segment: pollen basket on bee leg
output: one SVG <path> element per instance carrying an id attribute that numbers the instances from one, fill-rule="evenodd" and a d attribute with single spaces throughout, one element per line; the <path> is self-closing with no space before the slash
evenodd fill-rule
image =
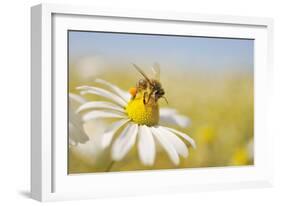
<path id="1" fill-rule="evenodd" d="M 136 87 L 132 87 L 129 89 L 129 93 L 130 93 L 132 97 L 135 97 L 137 92 L 137 88 Z"/>

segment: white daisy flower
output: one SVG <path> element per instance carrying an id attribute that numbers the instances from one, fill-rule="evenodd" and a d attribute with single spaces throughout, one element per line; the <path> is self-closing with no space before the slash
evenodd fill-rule
<path id="1" fill-rule="evenodd" d="M 80 115 L 75 112 L 80 105 L 86 103 L 86 100 L 80 96 L 72 93 L 69 93 L 69 137 L 69 141 L 70 145 L 76 145 L 79 143 L 84 143 L 88 141 L 89 139 L 83 128 L 83 123 L 81 119 Z"/>
<path id="2" fill-rule="evenodd" d="M 150 95 L 153 100 L 149 100 L 145 103 L 146 94 L 140 91 L 134 96 L 133 96 L 116 86 L 104 80 L 96 79 L 95 82 L 104 86 L 108 89 L 94 86 L 81 86 L 76 89 L 80 90 L 81 95 L 90 94 L 96 95 L 111 101 L 92 101 L 84 103 L 78 108 L 77 113 L 83 112 L 82 118 L 84 122 L 100 119 L 114 119 L 115 121 L 109 125 L 102 135 L 101 140 L 101 145 L 104 149 L 111 146 L 111 155 L 113 161 L 119 161 L 124 158 L 135 144 L 137 144 L 139 158 L 144 165 L 152 166 L 155 162 L 156 150 L 156 144 L 160 145 L 166 152 L 172 162 L 177 166 L 180 162 L 180 156 L 186 158 L 188 155 L 188 148 L 184 141 L 187 141 L 192 147 L 196 147 L 194 140 L 186 134 L 172 128 L 164 126 L 162 125 L 177 125 L 183 127 L 187 126 L 189 122 L 188 118 L 178 114 L 176 110 L 167 108 L 161 109 L 159 112 L 156 96 Z"/>

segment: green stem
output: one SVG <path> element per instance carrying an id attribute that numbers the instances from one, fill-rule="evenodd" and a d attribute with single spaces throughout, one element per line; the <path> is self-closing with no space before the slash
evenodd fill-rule
<path id="1" fill-rule="evenodd" d="M 106 172 L 110 172 L 115 162 L 116 161 L 111 161 L 111 162 L 105 171 Z"/>

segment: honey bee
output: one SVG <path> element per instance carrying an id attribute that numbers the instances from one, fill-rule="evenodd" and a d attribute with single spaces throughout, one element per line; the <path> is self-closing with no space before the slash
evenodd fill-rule
<path id="1" fill-rule="evenodd" d="M 142 92 L 143 94 L 143 102 L 146 106 L 150 101 L 154 101 L 156 103 L 160 98 L 164 98 L 167 104 L 168 102 L 165 96 L 165 92 L 160 82 L 160 67 L 158 63 L 155 63 L 152 68 L 153 74 L 154 72 L 154 77 L 152 78 L 148 78 L 148 77 L 137 65 L 133 64 L 133 65 L 136 69 L 143 77 L 143 78 L 139 80 L 135 87 L 131 88 L 130 91 L 133 99 L 138 93 Z"/>

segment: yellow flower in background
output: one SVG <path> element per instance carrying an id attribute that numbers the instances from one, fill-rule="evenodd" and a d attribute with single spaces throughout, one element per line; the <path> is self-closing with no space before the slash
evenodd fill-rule
<path id="1" fill-rule="evenodd" d="M 213 142 L 216 136 L 216 133 L 214 127 L 207 125 L 203 125 L 205 126 L 201 126 L 197 128 L 195 134 L 196 138 L 199 142 L 199 144 L 209 144 Z"/>
<path id="2" fill-rule="evenodd" d="M 244 165 L 248 163 L 248 153 L 246 149 L 247 148 L 238 148 L 234 153 L 232 159 L 232 164 L 237 165 Z"/>
<path id="3" fill-rule="evenodd" d="M 93 94 L 110 100 L 110 102 L 106 101 L 93 101 L 82 104 L 77 111 L 78 113 L 83 112 L 82 118 L 84 122 L 99 119 L 111 119 L 116 120 L 108 126 L 101 138 L 101 146 L 105 149 L 111 145 L 111 156 L 113 161 L 120 161 L 125 157 L 135 144 L 137 144 L 139 158 L 144 165 L 152 166 L 155 162 L 156 150 L 156 145 L 160 145 L 165 151 L 175 166 L 180 163 L 180 156 L 186 158 L 188 155 L 188 149 L 184 141 L 186 141 L 195 148 L 195 141 L 186 134 L 172 128 L 160 125 L 159 123 L 174 124 L 180 126 L 187 126 L 189 119 L 177 113 L 174 109 L 165 108 L 159 109 L 157 100 L 162 97 L 160 89 L 151 94 L 143 90 L 131 95 L 118 87 L 104 80 L 98 79 L 94 81 L 108 88 L 108 90 L 94 86 L 81 86 L 77 88 L 82 95 L 87 94 Z"/>
<path id="4" fill-rule="evenodd" d="M 253 142 L 251 139 L 248 144 L 238 147 L 234 152 L 231 160 L 231 164 L 234 165 L 248 165 L 249 163 L 249 162 L 253 161 Z"/>

